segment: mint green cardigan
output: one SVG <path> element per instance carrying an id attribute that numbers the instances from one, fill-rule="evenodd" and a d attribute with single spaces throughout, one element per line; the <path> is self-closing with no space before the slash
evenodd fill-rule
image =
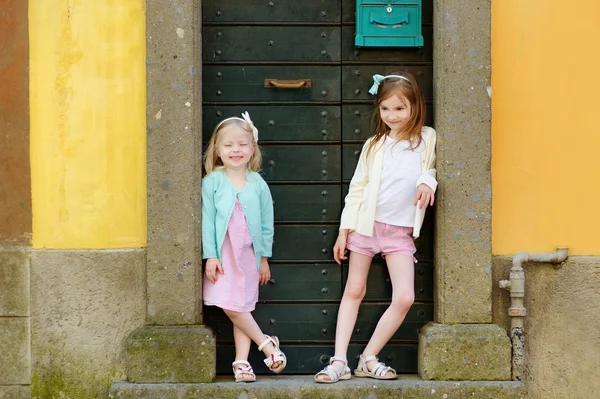
<path id="1" fill-rule="evenodd" d="M 247 172 L 247 182 L 243 190 L 237 190 L 230 182 L 223 169 L 217 169 L 202 179 L 202 259 L 216 258 L 221 262 L 221 251 L 235 203 L 238 198 L 242 206 L 252 241 L 256 259 L 257 268 L 260 268 L 261 257 L 272 257 L 272 252 L 274 228 L 274 217 L 272 197 L 266 182 L 257 172 Z"/>

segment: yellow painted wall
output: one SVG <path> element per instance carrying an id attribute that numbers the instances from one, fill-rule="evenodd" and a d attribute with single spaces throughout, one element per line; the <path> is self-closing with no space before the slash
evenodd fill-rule
<path id="1" fill-rule="evenodd" d="M 600 68 L 600 2 L 596 0 L 561 1 L 557 0 L 492 0 L 492 110 L 493 254 L 509 255 L 522 251 L 552 251 L 558 246 L 569 246 L 571 255 L 600 255 L 600 240 L 598 234 L 600 215 L 597 204 L 600 197 L 600 125 L 598 118 L 600 83 L 598 72 Z"/>
<path id="2" fill-rule="evenodd" d="M 32 180 L 33 248 L 109 248 L 142 247 L 146 245 L 146 224 L 145 29 L 145 0 L 29 0 L 30 61 L 31 165 Z"/>

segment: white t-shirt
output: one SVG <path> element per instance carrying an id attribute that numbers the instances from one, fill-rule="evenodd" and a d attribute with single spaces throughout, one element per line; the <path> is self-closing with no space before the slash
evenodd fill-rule
<path id="1" fill-rule="evenodd" d="M 375 221 L 398 226 L 413 227 L 415 218 L 416 207 L 413 203 L 417 194 L 416 185 L 417 180 L 421 175 L 421 153 L 424 149 L 424 142 L 420 143 L 416 149 L 410 150 L 408 140 L 397 141 L 386 135 L 382 172 L 376 208 Z"/>

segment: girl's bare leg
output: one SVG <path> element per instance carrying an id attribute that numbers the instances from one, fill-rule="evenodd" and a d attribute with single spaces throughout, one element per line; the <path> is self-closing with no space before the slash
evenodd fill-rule
<path id="1" fill-rule="evenodd" d="M 366 286 L 368 274 L 371 263 L 372 257 L 351 251 L 349 261 L 349 273 L 343 297 L 339 308 L 336 328 L 335 353 L 335 357 L 347 358 L 347 351 L 353 330 L 356 323 L 359 307 L 366 293 Z M 332 364 L 340 373 L 343 372 L 344 366 L 343 362 L 335 361 Z M 331 379 L 326 374 L 318 377 L 318 379 L 327 380 Z"/>
<path id="2" fill-rule="evenodd" d="M 254 319 L 250 312 L 237 312 L 225 309 L 224 311 L 234 325 L 236 327 L 252 341 L 259 345 L 266 339 L 264 334 Z M 262 351 L 268 357 L 275 351 L 274 344 L 270 343 L 264 347 Z M 273 368 L 277 367 L 282 362 L 278 362 L 274 363 Z M 237 351 L 237 345 L 236 347 L 236 353 Z"/>
<path id="3" fill-rule="evenodd" d="M 235 347 L 235 360 L 243 360 L 247 361 L 250 349 L 251 343 L 251 339 L 245 334 L 235 325 L 233 327 L 233 332 Z M 242 373 L 241 376 L 243 378 L 249 378 L 252 376 L 246 373 Z"/>
<path id="4" fill-rule="evenodd" d="M 411 306 L 414 302 L 414 262 L 412 256 L 400 255 L 387 255 L 386 260 L 393 289 L 392 300 L 390 305 L 380 319 L 370 340 L 363 353 L 363 357 L 371 355 L 377 355 L 396 332 L 402 323 Z M 370 370 L 375 366 L 376 361 L 367 362 L 367 366 Z M 387 375 L 394 375 L 391 371 Z"/>

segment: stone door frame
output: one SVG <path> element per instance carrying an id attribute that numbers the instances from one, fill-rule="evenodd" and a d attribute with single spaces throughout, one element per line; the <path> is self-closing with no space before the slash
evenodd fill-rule
<path id="1" fill-rule="evenodd" d="M 434 0 L 434 81 L 435 127 L 438 132 L 437 155 L 438 186 L 435 241 L 435 322 L 445 324 L 488 324 L 492 323 L 491 182 L 490 164 L 491 158 L 491 44 L 490 40 L 491 0 Z M 201 131 L 202 124 L 201 73 L 201 0 L 147 0 L 147 122 L 148 130 L 147 153 L 148 187 L 147 309 L 146 324 L 163 326 L 202 325 L 200 233 Z"/>

